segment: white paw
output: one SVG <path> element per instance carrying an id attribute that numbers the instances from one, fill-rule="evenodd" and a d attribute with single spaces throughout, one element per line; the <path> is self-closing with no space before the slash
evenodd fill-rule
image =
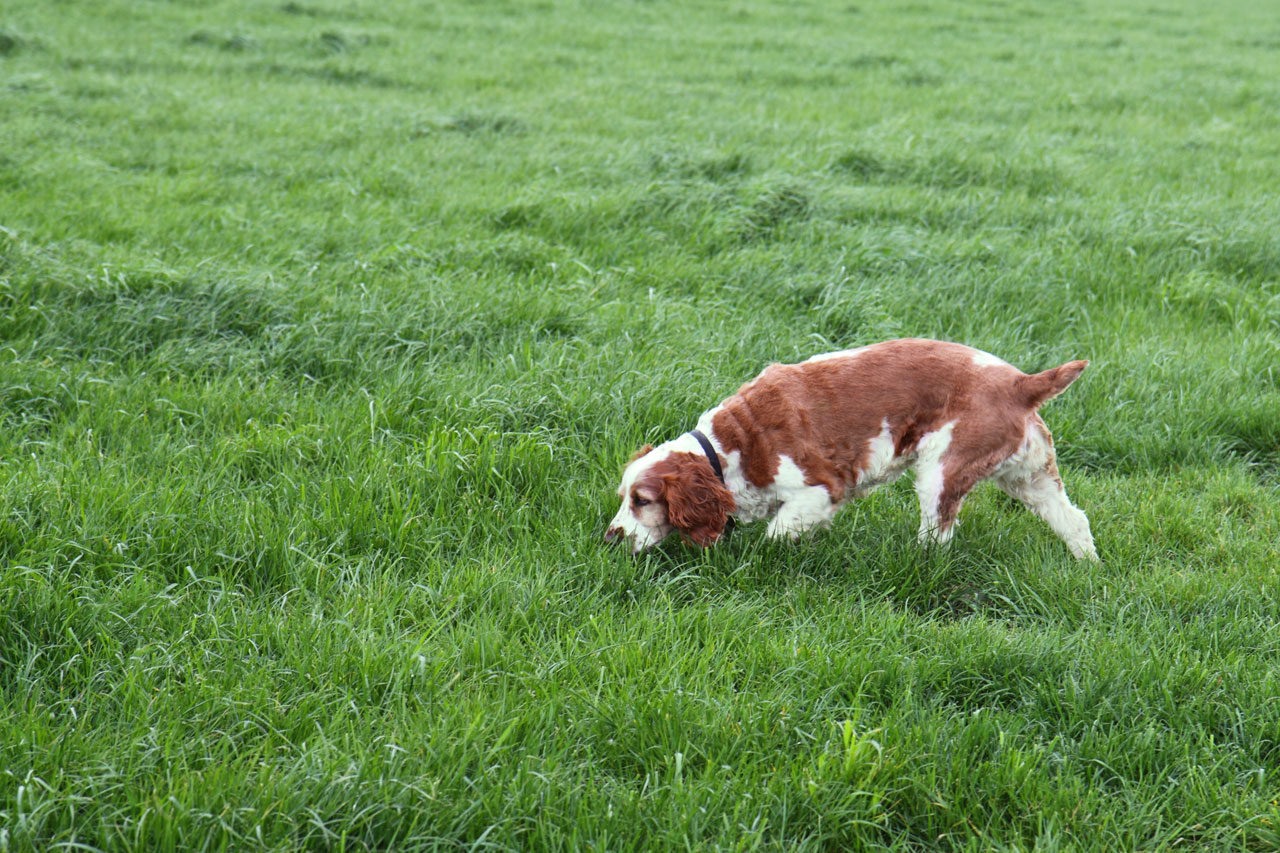
<path id="1" fill-rule="evenodd" d="M 794 541 L 799 538 L 804 531 L 804 529 L 788 521 L 780 521 L 776 518 L 768 524 L 766 531 L 766 536 L 770 538 L 786 538 Z"/>

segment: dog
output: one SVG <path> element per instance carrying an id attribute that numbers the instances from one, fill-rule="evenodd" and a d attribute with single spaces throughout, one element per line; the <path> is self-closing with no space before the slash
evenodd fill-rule
<path id="1" fill-rule="evenodd" d="M 792 538 L 829 522 L 848 499 L 862 497 L 913 467 L 921 514 L 918 540 L 923 544 L 949 542 L 964 498 L 981 480 L 989 479 L 1049 524 L 1077 559 L 1098 560 L 1087 516 L 1068 499 L 1058 471 L 1052 436 L 1036 410 L 1075 381 L 1089 363 L 1080 359 L 1030 376 L 991 354 L 960 344 L 921 339 L 901 339 L 816 356 L 798 364 L 773 364 L 725 400 L 700 416 L 695 429 L 657 447 L 643 446 L 626 466 L 618 493 L 623 503 L 604 534 L 607 540 L 630 540 L 634 554 L 655 546 L 677 530 L 688 541 L 705 548 L 721 538 L 731 517 L 746 522 L 769 518 L 767 536 Z"/>

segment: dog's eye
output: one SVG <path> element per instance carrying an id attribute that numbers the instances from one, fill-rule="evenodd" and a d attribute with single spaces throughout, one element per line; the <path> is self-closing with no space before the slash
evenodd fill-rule
<path id="1" fill-rule="evenodd" d="M 635 506 L 639 507 L 643 507 L 649 505 L 652 501 L 642 498 L 636 496 L 633 500 Z"/>

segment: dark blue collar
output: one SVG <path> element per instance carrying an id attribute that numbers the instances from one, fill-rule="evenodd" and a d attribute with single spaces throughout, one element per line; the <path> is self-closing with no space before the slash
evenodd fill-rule
<path id="1" fill-rule="evenodd" d="M 722 467 L 717 453 L 706 435 L 699 430 L 695 429 L 689 433 L 698 441 L 715 474 L 723 485 L 725 482 Z"/>

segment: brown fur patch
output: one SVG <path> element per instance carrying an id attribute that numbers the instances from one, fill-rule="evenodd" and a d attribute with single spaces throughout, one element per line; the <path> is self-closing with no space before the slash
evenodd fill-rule
<path id="1" fill-rule="evenodd" d="M 666 504 L 668 521 L 693 543 L 703 547 L 713 544 L 723 532 L 729 515 L 736 507 L 733 496 L 715 475 L 708 461 L 703 456 L 684 452 L 675 452 L 653 466 L 643 481 L 644 485 L 656 484 L 662 501 Z"/>

